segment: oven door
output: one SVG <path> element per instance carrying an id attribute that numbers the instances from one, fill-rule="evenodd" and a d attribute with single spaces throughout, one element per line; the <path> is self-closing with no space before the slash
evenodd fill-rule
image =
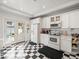
<path id="1" fill-rule="evenodd" d="M 59 36 L 55 37 L 57 36 L 51 36 L 48 42 L 49 43 L 48 46 L 55 49 L 60 50 L 60 37 Z"/>
<path id="2" fill-rule="evenodd" d="M 50 36 L 49 43 L 54 44 L 59 44 L 60 42 L 59 43 L 60 39 L 60 36 Z"/>

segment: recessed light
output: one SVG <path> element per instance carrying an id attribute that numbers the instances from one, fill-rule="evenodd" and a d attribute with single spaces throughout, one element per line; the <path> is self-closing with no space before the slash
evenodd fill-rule
<path id="1" fill-rule="evenodd" d="M 38 0 L 33 0 L 35 2 Z"/>
<path id="2" fill-rule="evenodd" d="M 24 10 L 22 7 L 20 10 Z"/>
<path id="3" fill-rule="evenodd" d="M 43 8 L 46 8 L 46 6 L 43 6 Z"/>
<path id="4" fill-rule="evenodd" d="M 4 0 L 3 3 L 8 3 L 6 2 L 8 1 Z"/>

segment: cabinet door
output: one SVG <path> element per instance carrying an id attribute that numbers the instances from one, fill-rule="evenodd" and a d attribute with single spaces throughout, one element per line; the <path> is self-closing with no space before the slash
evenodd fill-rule
<path id="1" fill-rule="evenodd" d="M 62 37 L 61 40 L 61 50 L 68 52 L 71 52 L 71 39 L 70 41 L 71 37 Z"/>
<path id="2" fill-rule="evenodd" d="M 43 17 L 41 20 L 41 28 L 45 28 L 45 19 Z"/>
<path id="3" fill-rule="evenodd" d="M 69 14 L 70 26 L 72 28 L 79 28 L 79 11 L 75 11 Z"/>
<path id="4" fill-rule="evenodd" d="M 42 18 L 42 28 L 50 28 L 50 17 L 44 17 L 46 18 Z"/>
<path id="5" fill-rule="evenodd" d="M 62 28 L 68 28 L 69 26 L 69 21 L 68 14 L 62 14 L 61 16 L 62 24 Z"/>
<path id="6" fill-rule="evenodd" d="M 41 34 L 40 42 L 45 45 L 48 46 L 49 35 L 45 34 Z"/>
<path id="7" fill-rule="evenodd" d="M 46 18 L 45 23 L 46 28 L 50 28 L 50 17 L 46 17 L 45 20 Z"/>

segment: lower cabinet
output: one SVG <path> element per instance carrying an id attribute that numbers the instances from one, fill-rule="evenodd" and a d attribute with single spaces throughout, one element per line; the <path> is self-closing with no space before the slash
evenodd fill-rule
<path id="1" fill-rule="evenodd" d="M 65 28 L 61 29 L 62 33 L 61 34 L 61 50 L 68 52 L 72 52 L 72 39 L 71 34 L 71 30 L 72 29 Z"/>
<path id="2" fill-rule="evenodd" d="M 75 28 L 71 29 L 64 29 L 62 30 L 63 32 L 61 36 L 61 50 L 65 51 L 66 52 L 75 53 L 79 53 L 79 29 L 78 28 Z"/>
<path id="3" fill-rule="evenodd" d="M 66 52 L 71 52 L 72 48 L 71 41 L 71 37 L 62 37 L 61 40 L 61 50 L 65 51 Z"/>
<path id="4" fill-rule="evenodd" d="M 40 34 L 40 43 L 44 44 L 44 45 L 48 46 L 49 35 L 47 34 Z"/>

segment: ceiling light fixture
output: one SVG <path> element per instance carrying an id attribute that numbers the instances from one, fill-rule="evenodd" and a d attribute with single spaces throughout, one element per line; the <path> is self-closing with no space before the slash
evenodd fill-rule
<path id="1" fill-rule="evenodd" d="M 46 8 L 46 6 L 43 6 L 43 8 Z"/>
<path id="2" fill-rule="evenodd" d="M 22 7 L 20 10 L 24 10 Z"/>
<path id="3" fill-rule="evenodd" d="M 8 3 L 6 2 L 8 1 L 4 0 L 3 3 Z"/>
<path id="4" fill-rule="evenodd" d="M 33 0 L 35 2 L 38 0 Z"/>

